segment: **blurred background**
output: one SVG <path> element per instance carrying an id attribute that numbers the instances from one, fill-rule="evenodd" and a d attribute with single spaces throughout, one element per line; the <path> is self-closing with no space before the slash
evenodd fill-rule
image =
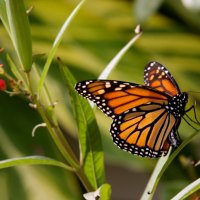
<path id="1" fill-rule="evenodd" d="M 152 1 L 142 0 L 88 0 L 70 26 L 56 55 L 60 57 L 69 68 L 78 81 L 90 79 L 96 79 L 108 63 L 127 42 L 133 37 L 135 26 L 140 23 L 143 29 L 143 34 L 123 58 L 114 71 L 110 74 L 109 78 L 143 84 L 143 74 L 145 65 L 150 61 L 158 61 L 168 68 L 178 83 L 182 91 L 193 91 L 200 92 L 200 1 L 196 0 L 156 0 Z M 30 136 L 34 126 L 42 122 L 40 117 L 34 109 L 30 108 L 26 100 L 17 96 L 10 97 L 1 91 L 0 96 L 0 160 L 21 156 L 36 155 L 43 155 L 55 158 L 60 156 L 45 129 L 38 129 L 35 136 Z M 44 199 L 55 200 L 76 200 L 83 199 L 82 194 L 84 190 L 74 175 L 59 168 L 46 166 L 26 166 L 0 170 L 0 187 L 1 199 L 8 200 L 40 200 Z M 109 128 L 112 121 L 96 109 L 96 115 L 102 135 L 103 145 L 105 152 L 106 180 L 112 187 L 112 200 L 137 200 L 141 196 L 157 160 L 134 156 L 120 150 L 114 145 L 110 136 Z M 79 1 L 75 0 L 42 0 L 24 0 L 27 8 L 34 7 L 29 15 L 33 42 L 33 54 L 45 54 L 35 60 L 36 65 L 42 69 L 55 37 L 65 20 Z M 168 168 L 161 180 L 154 199 L 169 199 L 184 187 L 200 176 L 200 166 L 194 167 L 192 163 L 200 160 L 200 136 L 197 136 L 179 155 Z M 48 86 L 53 97 L 58 103 L 56 110 L 61 126 L 75 151 L 78 153 L 77 130 L 70 104 L 69 96 L 65 88 L 55 59 L 48 76 Z M 0 21 L 0 47 L 6 48 L 4 52 L 0 54 L 0 62 L 6 64 L 6 53 L 15 55 L 9 38 Z M 183 139 L 189 136 L 195 131 L 183 121 L 179 129 L 180 137 Z M 200 93 L 191 93 L 189 105 L 193 104 L 195 99 L 199 108 Z M 197 115 L 200 120 L 200 112 L 197 108 Z M 194 117 L 192 111 L 190 116 Z"/>

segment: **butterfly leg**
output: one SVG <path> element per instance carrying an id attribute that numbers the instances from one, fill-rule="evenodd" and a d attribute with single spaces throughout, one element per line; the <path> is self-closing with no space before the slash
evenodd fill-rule
<path id="1" fill-rule="evenodd" d="M 196 103 L 195 101 L 195 105 L 193 105 L 185 111 L 185 115 L 193 122 L 196 124 L 200 125 L 200 123 L 197 118 L 196 111 L 195 106 L 196 108 Z M 192 109 L 193 110 L 195 119 L 197 121 L 192 120 L 187 114 L 187 112 L 188 112 Z"/>
<path id="2" fill-rule="evenodd" d="M 196 128 L 191 124 L 183 117 L 184 121 L 191 127 L 195 130 L 198 131 L 198 129 Z M 197 124 L 195 121 L 193 121 L 186 113 L 186 115 L 190 120 L 196 124 Z M 198 125 L 199 125 L 200 124 L 198 124 Z"/>

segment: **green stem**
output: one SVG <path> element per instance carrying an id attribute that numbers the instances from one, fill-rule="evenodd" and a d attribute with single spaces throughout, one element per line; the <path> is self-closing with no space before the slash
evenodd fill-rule
<path id="1" fill-rule="evenodd" d="M 46 126 L 51 136 L 57 147 L 65 159 L 72 167 L 84 186 L 87 191 L 93 191 L 93 189 L 90 183 L 83 170 L 80 166 L 79 162 L 76 157 L 70 146 L 63 135 L 60 129 L 57 125 L 52 124 L 52 123 L 48 118 L 46 115 L 45 111 L 38 101 L 35 98 L 35 102 L 37 106 L 38 111 L 40 114 L 43 120 L 46 124 Z"/>
<path id="2" fill-rule="evenodd" d="M 43 90 L 45 95 L 47 99 L 49 104 L 52 105 L 53 105 L 53 102 L 50 94 L 47 87 L 46 83 L 44 83 L 43 89 L 45 90 Z M 37 67 L 34 67 L 35 72 L 38 77 L 41 77 L 41 73 L 39 71 Z"/>
<path id="3" fill-rule="evenodd" d="M 25 75 L 26 81 L 25 79 L 26 83 L 25 82 L 27 89 L 29 89 L 29 91 L 32 95 L 33 92 L 31 82 L 30 76 L 30 72 L 26 72 L 24 73 Z"/>
<path id="4" fill-rule="evenodd" d="M 61 153 L 69 164 L 76 170 L 80 169 L 79 168 L 79 164 L 77 159 L 72 150 L 70 146 L 62 134 L 59 127 L 51 122 L 46 115 L 46 113 L 38 100 L 35 97 L 35 102 L 37 106 L 37 109 L 41 116 L 43 120 L 46 124 L 46 126 L 53 140 L 60 151 Z"/>
<path id="5" fill-rule="evenodd" d="M 87 191 L 87 192 L 91 192 L 95 190 L 94 189 L 91 185 L 82 168 L 81 167 L 79 171 L 75 171 L 75 172 L 84 186 Z"/>
<path id="6" fill-rule="evenodd" d="M 149 180 L 144 192 L 143 193 L 142 198 L 141 196 L 140 200 L 150 200 L 152 199 L 157 185 L 160 179 L 160 175 L 159 177 L 161 171 L 168 160 L 171 150 L 171 147 L 168 153 L 168 155 L 160 157 Z"/>
<path id="7" fill-rule="evenodd" d="M 77 168 L 77 165 L 79 169 L 79 166 L 78 161 L 66 139 L 60 129 L 57 122 L 55 120 L 57 119 L 54 119 L 54 121 L 48 117 L 48 114 L 45 109 L 41 104 L 38 99 L 35 99 L 37 107 L 37 108 L 45 123 L 52 137 L 56 144 L 59 148 L 64 156 L 65 156 L 66 160 L 70 163 L 72 167 Z M 48 101 L 51 104 L 50 107 L 53 103 L 51 97 L 48 90 L 46 86 L 46 84 L 44 84 L 44 92 Z M 40 75 L 37 69 L 36 68 L 36 72 L 39 77 Z M 75 160 L 75 164 L 74 162 Z M 72 161 L 69 161 L 70 160 Z"/>

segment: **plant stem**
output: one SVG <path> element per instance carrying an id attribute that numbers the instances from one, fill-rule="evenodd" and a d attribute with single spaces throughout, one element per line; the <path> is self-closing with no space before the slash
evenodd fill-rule
<path id="1" fill-rule="evenodd" d="M 74 170 L 74 171 L 77 175 L 81 181 L 87 191 L 93 191 L 93 189 L 89 181 L 79 163 L 79 162 L 76 157 L 69 144 L 66 139 L 63 135 L 59 127 L 56 125 L 50 120 L 48 118 L 44 109 L 38 100 L 35 97 L 35 102 L 37 106 L 37 109 L 41 116 L 43 120 L 46 124 L 46 126 L 51 136 L 57 147 L 65 159 L 71 166 Z"/>
<path id="2" fill-rule="evenodd" d="M 25 77 L 26 81 L 25 79 L 26 83 L 23 84 L 26 84 L 27 89 L 29 90 L 32 95 L 33 92 L 30 78 L 30 72 L 25 72 L 24 75 L 25 73 Z"/>
<path id="3" fill-rule="evenodd" d="M 94 189 L 91 185 L 88 179 L 85 174 L 85 173 L 81 167 L 80 170 L 76 171 L 75 172 L 79 178 L 81 182 L 84 186 L 87 191 L 87 192 L 91 192 L 95 190 Z"/>
<path id="4" fill-rule="evenodd" d="M 160 173 L 168 159 L 171 151 L 171 147 L 168 153 L 168 155 L 160 157 L 149 180 L 144 192 L 143 193 L 142 198 L 141 196 L 140 200 L 150 200 L 152 199 L 157 185 L 159 180 L 160 180 Z"/>
<path id="5" fill-rule="evenodd" d="M 46 124 L 46 126 L 53 140 L 63 156 L 70 165 L 75 169 L 79 169 L 79 164 L 77 159 L 72 150 L 70 146 L 62 134 L 59 127 L 57 125 L 53 124 L 53 122 L 49 120 L 47 116 L 46 117 L 46 112 L 43 107 L 37 99 L 38 98 L 35 98 L 35 102 L 37 106 L 37 109 L 43 120 Z"/>

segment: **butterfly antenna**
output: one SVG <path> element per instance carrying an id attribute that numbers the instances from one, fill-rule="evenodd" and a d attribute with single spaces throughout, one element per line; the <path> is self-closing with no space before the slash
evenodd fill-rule
<path id="1" fill-rule="evenodd" d="M 196 124 L 200 125 L 200 123 L 198 119 L 197 118 L 196 111 L 195 106 L 196 108 L 196 101 L 195 101 L 193 106 L 192 106 L 188 109 L 185 111 L 185 115 L 193 122 Z M 188 112 L 192 109 L 193 110 L 195 119 L 197 121 L 195 121 L 188 116 L 187 113 Z"/>
<path id="2" fill-rule="evenodd" d="M 198 131 L 200 131 L 193 126 L 183 117 L 184 121 L 191 127 L 195 130 Z M 188 117 L 188 115 L 185 115 L 191 120 L 192 122 L 191 118 Z"/>
<path id="3" fill-rule="evenodd" d="M 200 93 L 200 92 L 192 91 L 188 91 L 188 93 Z"/>

